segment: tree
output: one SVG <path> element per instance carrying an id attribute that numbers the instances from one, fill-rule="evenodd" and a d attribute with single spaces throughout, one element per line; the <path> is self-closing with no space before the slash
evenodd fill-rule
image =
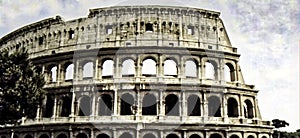
<path id="1" fill-rule="evenodd" d="M 21 117 L 34 118 L 36 115 L 37 105 L 41 102 L 46 92 L 43 88 L 45 84 L 44 76 L 41 73 L 33 64 L 29 58 L 29 54 L 25 48 L 22 48 L 18 51 L 14 52 L 10 55 L 8 50 L 4 50 L 0 55 L 0 116 L 0 124 L 15 124 Z"/>
<path id="2" fill-rule="evenodd" d="M 279 129 L 277 130 L 275 130 L 273 134 L 273 138 L 287 138 L 287 134 L 288 135 L 286 132 L 282 132 L 278 130 L 280 129 L 278 128 L 289 126 L 289 122 L 288 124 L 285 120 L 274 119 L 272 120 L 272 124 L 275 128 Z"/>

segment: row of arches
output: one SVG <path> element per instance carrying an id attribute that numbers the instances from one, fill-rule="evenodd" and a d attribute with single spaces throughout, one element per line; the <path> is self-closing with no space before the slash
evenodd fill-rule
<path id="1" fill-rule="evenodd" d="M 121 138 L 133 138 L 136 137 L 132 134 L 128 132 L 124 132 L 118 137 Z M 180 138 L 183 137 L 176 133 L 170 133 L 165 136 L 165 138 Z M 209 138 L 225 138 L 219 133 L 213 133 L 209 135 Z M 101 134 L 96 135 L 96 138 L 110 138 L 112 137 L 108 134 L 104 133 L 99 133 Z M 74 137 L 77 138 L 89 138 L 88 134 L 84 133 L 79 133 Z M 151 133 L 147 133 L 143 135 L 142 138 L 157 138 L 157 136 Z M 203 138 L 203 136 L 198 134 L 192 134 L 187 137 L 188 138 Z M 68 135 L 64 133 L 62 133 L 58 135 L 57 134 L 56 138 L 68 138 Z M 50 138 L 50 136 L 46 134 L 42 134 L 37 138 Z M 228 137 L 230 138 L 239 138 L 241 137 L 235 134 L 233 134 Z M 32 135 L 28 134 L 23 137 L 25 138 L 34 138 Z M 249 135 L 245 138 L 256 138 L 252 135 Z M 14 135 L 13 138 L 18 138 L 18 136 L 16 135 Z M 263 136 L 260 138 L 267 138 L 267 136 Z M 0 137 L 3 138 L 7 138 L 4 136 Z"/>
<path id="2" fill-rule="evenodd" d="M 58 75 L 58 66 L 53 64 L 48 67 L 49 77 L 50 82 L 56 82 L 59 75 L 63 75 L 65 81 L 72 80 L 74 77 L 74 70 L 75 72 L 74 64 L 68 61 L 63 67 L 63 72 Z M 157 77 L 159 70 L 159 64 L 152 58 L 147 58 L 142 61 L 141 68 L 141 75 L 148 77 Z M 185 61 L 184 66 L 184 74 L 180 74 L 188 78 L 199 78 L 200 74 L 199 69 L 200 71 L 199 64 L 196 60 L 190 59 Z M 169 76 L 178 77 L 180 68 L 176 60 L 172 59 L 167 59 L 162 63 L 163 68 L 163 72 L 162 72 L 164 76 Z M 137 75 L 136 66 L 136 62 L 132 59 L 124 59 L 120 65 L 121 67 L 120 73 L 122 77 L 134 76 Z M 112 77 L 115 76 L 117 71 L 115 71 L 116 66 L 114 61 L 111 59 L 107 59 L 102 62 L 101 69 L 101 74 L 102 78 Z M 215 80 L 218 79 L 218 67 L 215 61 L 206 61 L 204 67 L 204 74 L 203 76 L 207 79 Z M 89 78 L 93 78 L 95 75 L 95 67 L 94 62 L 90 61 L 85 61 L 80 68 L 82 68 L 82 78 L 84 79 Z M 235 76 L 235 71 L 234 66 L 230 63 L 226 63 L 223 70 L 224 80 L 228 82 L 234 81 L 236 80 Z"/>
<path id="3" fill-rule="evenodd" d="M 164 110 L 165 115 L 170 116 L 181 116 L 181 107 L 180 109 L 182 103 L 176 94 L 170 94 L 166 95 L 164 99 L 163 104 L 164 109 L 160 109 L 160 103 L 158 99 L 155 95 L 150 93 L 146 93 L 142 98 L 141 107 L 137 107 L 137 103 L 138 99 L 134 98 L 136 97 L 130 93 L 123 93 L 118 100 L 120 102 L 116 104 L 120 107 L 114 107 L 114 102 L 115 100 L 112 95 L 108 94 L 101 94 L 95 106 L 93 103 L 93 98 L 85 95 L 80 97 L 75 101 L 74 105 L 76 105 L 77 113 L 78 116 L 89 116 L 93 114 L 94 107 L 97 107 L 96 112 L 97 116 L 109 116 L 113 114 L 113 108 L 119 108 L 119 115 L 135 115 L 139 109 L 136 108 L 140 108 L 142 115 L 159 115 L 158 110 Z M 208 97 L 207 102 L 207 107 L 205 107 L 203 101 L 201 100 L 199 96 L 195 94 L 192 94 L 187 97 L 186 105 L 187 111 L 186 115 L 191 116 L 203 116 L 203 112 L 200 111 L 205 109 L 208 111 L 208 116 L 217 117 L 222 117 L 221 108 L 222 101 L 220 97 L 216 96 L 212 96 Z M 245 118 L 254 118 L 254 107 L 252 102 L 247 98 L 242 104 L 244 110 L 243 111 L 240 110 L 240 106 L 235 98 L 231 97 L 227 99 L 227 117 L 238 117 L 242 115 L 242 112 Z M 72 107 L 72 103 L 71 96 L 64 96 L 59 100 L 57 110 L 58 114 L 56 116 L 67 117 L 71 114 Z M 52 117 L 54 112 L 54 100 L 52 96 L 48 96 L 44 114 L 44 117 Z"/>

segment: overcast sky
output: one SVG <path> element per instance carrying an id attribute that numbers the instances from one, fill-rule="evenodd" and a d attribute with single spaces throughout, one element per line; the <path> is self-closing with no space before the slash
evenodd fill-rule
<path id="1" fill-rule="evenodd" d="M 299 60 L 300 14 L 300 0 L 245 0 L 241 1 L 233 0 L 218 0 L 211 2 L 211 0 L 163 0 L 159 2 L 152 0 L 132 0 L 129 4 L 142 4 L 146 3 L 155 4 L 190 6 L 219 11 L 224 23 L 230 39 L 233 46 L 238 48 L 238 53 L 241 53 L 240 63 L 244 78 L 247 84 L 252 84 L 256 85 L 256 89 L 260 90 L 258 96 L 258 100 L 261 113 L 264 120 L 271 120 L 275 118 L 283 119 L 290 123 L 290 126 L 281 130 L 294 131 L 299 128 Z M 121 5 L 127 4 L 129 1 L 121 0 L 22 0 L 18 1 L 8 0 L 0 0 L 0 37 L 18 28 L 45 18 L 52 17 L 59 15 L 68 20 L 88 16 L 88 9 L 106 6 Z"/>

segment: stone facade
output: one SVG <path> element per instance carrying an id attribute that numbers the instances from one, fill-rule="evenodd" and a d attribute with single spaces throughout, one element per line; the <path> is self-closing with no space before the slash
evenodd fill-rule
<path id="1" fill-rule="evenodd" d="M 1 138 L 11 137 L 16 138 L 98 138 L 102 137 L 127 138 L 212 138 L 271 138 L 272 128 L 269 121 L 263 121 L 260 115 L 257 100 L 257 91 L 253 85 L 245 84 L 239 64 L 239 55 L 236 48 L 232 47 L 223 23 L 219 17 L 220 13 L 196 8 L 164 6 L 116 6 L 90 10 L 88 17 L 65 21 L 59 16 L 40 21 L 21 28 L 7 35 L 0 39 L 0 51 L 7 48 L 11 51 L 17 50 L 21 47 L 25 47 L 29 50 L 31 59 L 45 75 L 47 83 L 45 88 L 48 92 L 47 97 L 37 110 L 37 115 L 35 119 L 23 119 L 21 124 L 16 127 L 7 126 L 0 129 Z"/>

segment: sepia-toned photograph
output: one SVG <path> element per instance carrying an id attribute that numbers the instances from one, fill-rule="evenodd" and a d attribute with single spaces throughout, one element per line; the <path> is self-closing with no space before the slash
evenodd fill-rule
<path id="1" fill-rule="evenodd" d="M 232 0 L 111 0 L 0 0 L 0 138 L 300 138 L 299 91 L 300 0 L 246 0 L 242 1 Z"/>

